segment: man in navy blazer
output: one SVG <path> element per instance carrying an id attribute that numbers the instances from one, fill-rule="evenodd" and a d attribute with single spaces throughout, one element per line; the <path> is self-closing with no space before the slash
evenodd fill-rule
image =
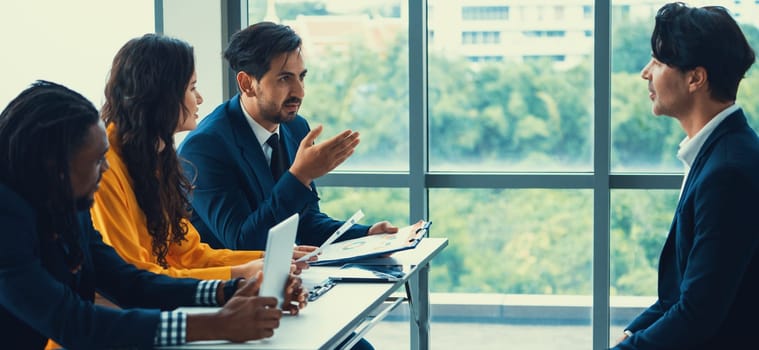
<path id="1" fill-rule="evenodd" d="M 199 123 L 198 128 L 189 134 L 177 150 L 186 161 L 184 166 L 188 178 L 195 182 L 191 200 L 193 209 L 192 222 L 205 242 L 216 248 L 265 250 L 268 229 L 295 213 L 301 214 L 296 243 L 319 246 L 344 222 L 330 218 L 319 210 L 319 198 L 313 180 L 329 172 L 350 156 L 359 142 L 359 133 L 347 130 L 319 144 L 313 143 L 322 130 L 321 125 L 311 130 L 305 119 L 296 113 L 305 95 L 304 84 L 306 70 L 301 51 L 301 38 L 289 27 L 268 22 L 260 22 L 234 34 L 224 54 L 235 73 L 240 93 L 222 104 Z M 370 226 L 356 225 L 344 235 L 344 239 L 385 232 L 397 232 L 397 228 L 383 221 Z"/>
<path id="2" fill-rule="evenodd" d="M 720 7 L 690 8 L 680 2 L 664 5 L 658 12 L 651 42 L 653 57 L 642 72 L 642 78 L 647 80 L 654 115 L 666 115 L 677 119 L 687 134 L 678 151 L 678 156 L 685 165 L 685 176 L 677 209 L 659 261 L 658 300 L 629 324 L 615 349 L 732 349 L 757 347 L 755 332 L 759 325 L 759 226 L 756 219 L 759 214 L 759 140 L 735 101 L 739 83 L 755 59 L 755 54 L 738 26 L 727 11 Z"/>

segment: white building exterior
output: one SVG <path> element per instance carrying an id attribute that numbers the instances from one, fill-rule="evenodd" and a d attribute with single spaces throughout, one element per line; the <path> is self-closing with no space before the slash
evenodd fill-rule
<path id="1" fill-rule="evenodd" d="M 549 59 L 558 67 L 571 67 L 593 54 L 594 0 L 428 0 L 428 15 L 429 49 L 436 54 L 463 56 L 473 62 L 521 62 L 537 59 Z M 358 38 L 370 48 L 380 48 L 395 37 L 395 33 L 405 30 L 407 21 L 407 3 L 403 0 L 331 0 L 324 3 L 331 16 L 300 16 L 292 21 L 284 21 L 303 36 L 306 49 L 313 52 L 321 52 L 327 49 L 345 49 Z M 612 0 L 612 21 L 648 21 L 652 26 L 656 11 L 667 1 L 657 0 Z M 759 0 L 732 0 L 710 1 L 697 0 L 686 2 L 693 6 L 719 5 L 727 7 L 738 21 L 759 26 Z M 400 16 L 391 18 L 367 15 L 373 8 L 398 6 Z M 275 0 L 279 2 L 297 3 L 293 0 Z"/>

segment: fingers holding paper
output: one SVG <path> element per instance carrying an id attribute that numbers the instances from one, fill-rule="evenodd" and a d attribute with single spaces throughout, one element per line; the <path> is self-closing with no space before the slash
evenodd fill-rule
<path id="1" fill-rule="evenodd" d="M 315 246 L 304 245 L 295 247 L 292 256 L 293 260 L 290 272 L 292 274 L 299 275 L 304 269 L 308 269 L 310 262 L 318 260 L 317 256 L 313 256 L 306 257 L 307 255 L 317 250 L 319 248 Z M 307 257 L 305 259 L 301 259 L 301 258 Z"/>
<path id="2" fill-rule="evenodd" d="M 318 259 L 315 255 L 311 254 L 316 251 L 320 247 L 306 245 L 295 246 L 292 257 L 294 261 L 298 262 L 305 261 L 305 262 L 310 261 L 314 261 Z M 302 268 L 307 268 L 307 264 L 304 266 L 298 266 Z"/>

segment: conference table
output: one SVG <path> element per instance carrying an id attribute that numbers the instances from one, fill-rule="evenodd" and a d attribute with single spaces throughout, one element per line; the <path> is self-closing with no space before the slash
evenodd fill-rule
<path id="1" fill-rule="evenodd" d="M 221 341 L 192 342 L 181 346 L 164 347 L 160 349 L 274 349 L 278 350 L 333 349 L 344 342 L 344 347 L 349 348 L 398 305 L 405 304 L 409 306 L 410 332 L 410 349 L 428 350 L 430 346 L 430 332 L 429 275 L 430 261 L 449 244 L 446 238 L 427 238 L 421 240 L 415 249 L 397 252 L 390 257 L 360 261 L 365 264 L 394 265 L 402 265 L 405 276 L 394 282 L 355 282 L 337 283 L 328 291 L 312 302 L 296 316 L 284 315 L 272 338 L 242 343 L 233 343 Z M 304 271 L 302 276 L 306 286 L 308 281 L 320 281 L 325 276 L 332 275 L 338 267 L 314 266 Z M 187 307 L 179 309 L 188 313 L 211 312 L 218 308 Z"/>

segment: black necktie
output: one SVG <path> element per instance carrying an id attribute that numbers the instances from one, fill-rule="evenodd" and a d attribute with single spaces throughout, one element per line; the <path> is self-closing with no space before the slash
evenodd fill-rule
<path id="1" fill-rule="evenodd" d="M 272 149 L 270 167 L 272 175 L 275 181 L 276 181 L 280 178 L 284 171 L 286 166 L 285 163 L 285 156 L 277 133 L 273 133 L 270 137 L 266 142 Z"/>

